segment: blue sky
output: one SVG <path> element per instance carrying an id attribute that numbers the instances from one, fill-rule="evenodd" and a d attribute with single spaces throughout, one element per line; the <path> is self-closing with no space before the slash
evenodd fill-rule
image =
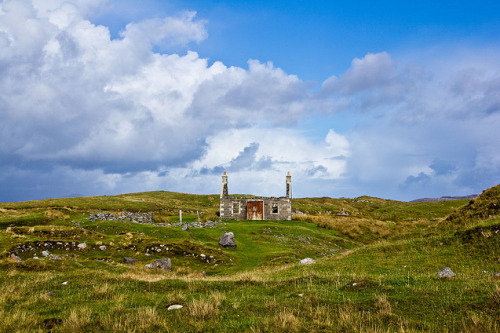
<path id="1" fill-rule="evenodd" d="M 221 171 L 228 171 L 230 192 L 283 196 L 286 171 L 292 171 L 295 196 L 355 197 L 364 195 L 403 200 L 425 197 L 474 194 L 500 182 L 500 29 L 500 3 L 491 1 L 421 1 L 417 2 L 383 1 L 221 1 L 3 0 L 0 7 L 0 201 L 16 201 L 78 195 L 95 195 L 156 190 L 167 190 L 195 193 L 219 193 Z"/>

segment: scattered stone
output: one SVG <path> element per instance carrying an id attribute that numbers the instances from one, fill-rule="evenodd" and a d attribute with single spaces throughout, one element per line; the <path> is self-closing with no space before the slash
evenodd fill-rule
<path id="1" fill-rule="evenodd" d="M 139 260 L 131 257 L 124 257 L 123 262 L 126 264 L 135 264 L 139 263 Z"/>
<path id="2" fill-rule="evenodd" d="M 35 256 L 32 258 L 37 260 L 40 259 L 39 257 Z"/>
<path id="3" fill-rule="evenodd" d="M 97 213 L 89 215 L 89 222 L 102 221 L 121 221 L 139 223 L 150 224 L 154 224 L 154 212 L 146 213 L 136 213 L 132 212 L 122 211 L 121 216 L 109 213 Z"/>
<path id="4" fill-rule="evenodd" d="M 10 258 L 16 261 L 17 262 L 22 262 L 22 259 L 16 255 L 15 254 L 11 254 Z"/>
<path id="5" fill-rule="evenodd" d="M 455 277 L 455 273 L 448 267 L 444 267 L 446 268 L 442 268 L 438 273 L 438 276 L 442 278 L 448 278 Z"/>
<path id="6" fill-rule="evenodd" d="M 220 237 L 219 242 L 220 245 L 226 248 L 236 248 L 237 246 L 234 239 L 234 235 L 233 232 L 229 232 Z"/>
<path id="7" fill-rule="evenodd" d="M 65 281 L 61 284 L 63 285 L 67 285 L 68 283 L 69 282 Z"/>
<path id="8" fill-rule="evenodd" d="M 200 257 L 203 259 L 207 258 L 206 257 L 206 255 L 204 254 L 200 254 Z"/>
<path id="9" fill-rule="evenodd" d="M 300 293 L 296 295 L 299 297 L 303 297 L 303 295 L 304 294 Z"/>
<path id="10" fill-rule="evenodd" d="M 43 252 L 42 250 L 42 255 L 45 257 L 49 256 L 49 252 L 44 250 Z"/>
<path id="11" fill-rule="evenodd" d="M 183 231 L 188 231 L 189 229 L 190 228 L 186 225 L 185 224 L 182 228 Z"/>
<path id="12" fill-rule="evenodd" d="M 349 216 L 349 214 L 343 209 L 338 213 L 336 214 L 339 216 Z"/>
<path id="13" fill-rule="evenodd" d="M 77 246 L 79 250 L 85 249 L 87 247 L 86 243 L 79 243 Z"/>
<path id="14" fill-rule="evenodd" d="M 499 278 L 500 280 L 500 272 L 497 272 L 493 274 L 494 279 L 495 278 Z"/>
<path id="15" fill-rule="evenodd" d="M 306 258 L 301 260 L 300 259 L 300 264 L 312 264 L 316 261 L 311 258 Z"/>
<path id="16" fill-rule="evenodd" d="M 105 245 L 101 245 L 100 247 L 99 245 L 99 249 L 102 251 L 105 251 L 106 250 L 106 246 Z"/>
<path id="17" fill-rule="evenodd" d="M 168 310 L 175 310 L 183 308 L 183 306 L 179 304 L 172 304 L 174 305 L 170 305 L 167 309 Z"/>
<path id="18" fill-rule="evenodd" d="M 49 296 L 55 296 L 56 295 L 55 292 L 51 291 L 49 292 L 47 292 L 46 295 Z"/>
<path id="19" fill-rule="evenodd" d="M 157 267 L 152 263 L 148 264 L 146 264 L 145 267 L 148 268 L 153 269 Z"/>
<path id="20" fill-rule="evenodd" d="M 47 259 L 52 260 L 63 260 L 64 258 L 60 256 L 51 256 Z"/>

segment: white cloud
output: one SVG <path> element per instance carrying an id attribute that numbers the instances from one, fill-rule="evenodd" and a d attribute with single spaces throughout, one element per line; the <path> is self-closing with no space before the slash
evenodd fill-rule
<path id="1" fill-rule="evenodd" d="M 186 46 L 190 41 L 200 42 L 206 38 L 207 34 L 204 21 L 193 21 L 197 12 L 191 11 L 183 12 L 179 17 L 168 17 L 161 19 L 151 19 L 136 23 L 131 23 L 127 25 L 125 31 L 121 32 L 121 36 L 129 43 L 135 45 L 148 44 L 158 44 L 165 40 L 170 45 L 175 45 Z"/>
<path id="2" fill-rule="evenodd" d="M 374 195 L 411 198 L 427 191 L 467 194 L 462 192 L 486 186 L 499 178 L 500 79 L 498 50 L 476 48 L 474 52 L 443 51 L 438 55 L 394 57 L 385 52 L 370 54 L 355 59 L 343 75 L 329 78 L 318 89 L 268 62 L 248 60 L 248 68 L 229 67 L 218 61 L 210 63 L 190 49 L 207 38 L 206 23 L 193 12 L 129 23 L 117 39 L 112 39 L 108 27 L 92 23 L 89 19 L 92 13 L 108 5 L 108 1 L 6 0 L 0 3 L 0 134 L 0 177 L 2 184 L 37 182 L 37 175 L 62 184 L 55 193 L 146 190 L 163 188 L 202 193 L 217 193 L 222 167 L 232 171 L 234 189 L 247 193 L 274 194 L 275 188 L 281 188 L 286 172 L 292 171 L 298 193 L 305 195 Z M 310 114 L 321 115 L 337 112 L 349 116 L 356 113 L 361 121 L 339 135 L 335 120 L 313 139 L 293 127 Z M 153 52 L 155 45 L 186 50 L 181 55 Z M 436 172 L 436 160 L 445 161 L 452 172 Z M 38 180 L 46 190 L 51 182 Z M 82 186 L 83 191 L 71 191 L 74 186 Z"/>

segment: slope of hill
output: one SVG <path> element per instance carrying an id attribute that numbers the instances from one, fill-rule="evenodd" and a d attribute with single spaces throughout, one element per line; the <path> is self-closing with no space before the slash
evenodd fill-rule
<path id="1" fill-rule="evenodd" d="M 452 223 L 461 223 L 469 221 L 474 221 L 478 219 L 483 219 L 497 217 L 500 213 L 500 184 L 483 191 L 475 200 L 470 200 L 468 204 L 458 209 L 447 217 L 446 221 Z"/>
<path id="2" fill-rule="evenodd" d="M 23 331 L 113 331 L 122 332 L 159 331 L 284 332 L 327 331 L 331 332 L 496 331 L 500 330 L 500 279 L 493 274 L 499 271 L 500 247 L 500 220 L 494 205 L 499 200 L 499 190 L 494 188 L 486 191 L 471 204 L 466 200 L 429 203 L 409 203 L 366 197 L 351 199 L 312 198 L 296 199 L 293 208 L 307 215 L 296 215 L 294 221 L 266 221 L 254 222 L 228 221 L 182 230 L 178 224 L 178 209 L 184 210 L 183 221 L 193 222 L 200 213 L 201 220 L 214 220 L 218 209 L 218 195 L 200 196 L 168 192 L 153 192 L 100 197 L 72 198 L 0 204 L 0 331 L 10 332 Z M 158 226 L 120 221 L 89 221 L 89 214 L 104 211 L 117 213 L 121 211 L 154 211 Z M 146 264 L 164 257 L 172 258 L 172 271 L 145 268 Z M 219 237 L 229 230 L 235 234 L 237 249 L 222 248 L 218 243 Z M 439 279 L 437 272 L 448 265 L 457 275 L 453 278 Z M 298 262 L 307 256 L 317 261 L 309 266 Z M 124 264 L 124 256 L 138 259 L 137 264 Z M 182 305 L 182 309 L 168 310 L 172 304 Z M 23 261 L 17 261 L 9 256 L 14 253 Z"/>

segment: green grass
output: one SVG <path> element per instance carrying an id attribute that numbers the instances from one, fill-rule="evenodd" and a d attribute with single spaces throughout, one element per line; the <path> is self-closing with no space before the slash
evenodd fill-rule
<path id="1" fill-rule="evenodd" d="M 0 204 L 0 331 L 79 332 L 105 331 L 122 332 L 311 332 L 495 332 L 500 330 L 500 280 L 492 275 L 500 270 L 500 218 L 494 204 L 499 201 L 498 188 L 492 188 L 472 202 L 409 203 L 366 197 L 351 199 L 312 198 L 294 199 L 293 208 L 309 214 L 295 217 L 295 221 L 227 221 L 212 228 L 192 228 L 186 232 L 178 228 L 113 221 L 88 222 L 88 214 L 99 211 L 153 211 L 160 222 L 178 222 L 178 210 L 183 209 L 183 221 L 195 220 L 197 210 L 203 219 L 214 219 L 218 208 L 217 196 L 199 196 L 168 192 L 154 192 L 98 197 L 60 199 Z M 173 272 L 146 269 L 143 265 L 162 257 L 171 257 Z M 235 234 L 237 249 L 224 249 L 218 245 L 218 238 L 229 230 Z M 50 253 L 62 256 L 65 260 L 37 260 L 46 243 L 53 244 Z M 24 261 L 16 262 L 6 256 L 18 247 L 29 244 L 36 249 L 18 254 Z M 453 279 L 438 279 L 437 270 L 448 266 L 458 275 Z M 124 256 L 136 257 L 140 263 L 136 265 L 122 264 Z M 317 263 L 300 266 L 299 259 L 313 257 Z M 85 250 L 75 250 L 72 242 L 88 244 Z M 166 310 L 171 303 L 184 305 L 180 310 Z M 350 213 L 348 217 L 336 216 L 341 208 Z M 98 248 L 106 244 L 106 251 Z"/>

